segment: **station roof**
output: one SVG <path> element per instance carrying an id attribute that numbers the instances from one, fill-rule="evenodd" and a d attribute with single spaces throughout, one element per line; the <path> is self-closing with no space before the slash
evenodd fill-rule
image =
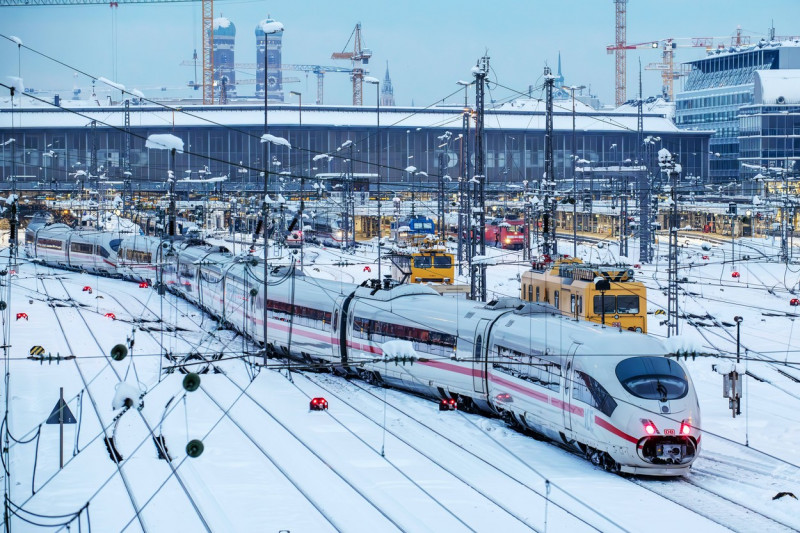
<path id="1" fill-rule="evenodd" d="M 253 127 L 264 126 L 264 103 L 254 99 L 226 105 L 202 105 L 195 102 L 167 102 L 168 109 L 151 103 L 131 106 L 131 126 L 153 128 L 213 127 L 214 123 L 236 127 Z M 124 106 L 120 104 L 102 105 L 96 101 L 80 100 L 62 100 L 60 107 L 26 96 L 16 99 L 13 115 L 14 127 L 32 129 L 83 128 L 92 120 L 98 120 L 98 128 L 111 126 L 121 128 L 124 124 Z M 381 128 L 391 130 L 418 128 L 459 131 L 461 127 L 463 105 L 441 105 L 427 108 L 411 107 L 381 107 L 380 112 Z M 487 107 L 485 130 L 541 131 L 545 130 L 545 104 L 539 99 L 522 99 L 500 105 Z M 304 105 L 302 109 L 302 128 L 376 128 L 376 108 L 371 106 Z M 637 131 L 637 115 L 624 110 L 598 111 L 576 102 L 575 128 L 577 132 L 621 133 Z M 300 113 L 297 105 L 269 102 L 269 128 L 297 127 Z M 688 132 L 679 130 L 665 113 L 644 111 L 644 129 L 647 133 L 702 134 L 696 131 Z M 572 102 L 558 101 L 554 106 L 554 131 L 571 131 L 573 126 Z M 9 99 L 0 100 L 0 129 L 10 129 L 12 120 Z"/>

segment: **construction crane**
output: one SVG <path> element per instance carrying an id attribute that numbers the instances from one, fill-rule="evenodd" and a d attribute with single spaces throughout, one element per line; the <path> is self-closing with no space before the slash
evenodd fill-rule
<path id="1" fill-rule="evenodd" d="M 372 55 L 372 51 L 366 48 L 362 48 L 361 23 L 357 23 L 354 30 L 344 48 L 342 52 L 336 52 L 331 55 L 331 59 L 342 59 L 352 61 L 351 79 L 353 83 L 353 106 L 362 106 L 362 95 L 363 79 L 366 72 L 364 66 L 368 64 L 369 60 Z M 346 52 L 344 51 L 350 43 L 351 39 L 353 42 L 353 50 Z"/>
<path id="2" fill-rule="evenodd" d="M 203 104 L 213 104 L 213 74 L 214 70 L 213 47 L 213 34 L 212 30 L 213 20 L 213 0 L 202 0 L 202 13 L 203 71 Z M 109 0 L 0 0 L 0 7 L 23 6 L 50 6 L 110 4 L 113 8 L 121 4 L 145 4 L 187 2 L 194 2 L 198 0 L 113 0 L 109 3 Z"/>
<path id="3" fill-rule="evenodd" d="M 669 38 L 632 44 L 623 43 L 607 46 L 607 53 L 646 48 L 651 49 L 660 49 L 662 53 L 662 59 L 660 63 L 651 63 L 646 66 L 645 70 L 655 70 L 661 72 L 662 80 L 662 95 L 669 101 L 674 101 L 674 82 L 689 73 L 689 69 L 683 65 L 675 66 L 675 48 L 704 48 L 708 51 L 714 48 L 724 49 L 726 45 L 722 40 L 730 39 L 730 46 L 736 48 L 750 44 L 751 36 L 743 35 L 741 27 L 737 27 L 736 34 L 731 37 L 701 37 Z M 713 44 L 717 39 L 717 45 Z"/>
<path id="4" fill-rule="evenodd" d="M 280 70 L 302 72 L 315 74 L 317 79 L 317 98 L 316 103 L 320 105 L 323 104 L 324 90 L 324 76 L 326 72 L 343 73 L 352 73 L 352 69 L 344 67 L 313 65 L 301 64 L 282 64 Z M 255 63 L 237 63 L 232 66 L 237 69 L 254 70 L 258 67 Z M 196 66 L 196 59 L 194 60 L 184 60 L 179 64 L 182 66 Z M 190 82 L 189 87 L 199 87 L 199 84 L 196 85 Z M 286 80 L 291 78 L 283 78 L 284 83 L 288 83 Z"/>
<path id="5" fill-rule="evenodd" d="M 628 0 L 614 0 L 616 16 L 615 17 L 615 45 L 611 47 L 607 47 L 607 54 L 615 53 L 615 103 L 617 107 L 621 106 L 627 100 L 626 93 L 626 12 Z"/>

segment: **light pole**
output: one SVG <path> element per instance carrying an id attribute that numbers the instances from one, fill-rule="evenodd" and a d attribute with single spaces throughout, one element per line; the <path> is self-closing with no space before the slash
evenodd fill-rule
<path id="1" fill-rule="evenodd" d="M 374 84 L 376 88 L 376 117 L 378 146 L 376 163 L 377 171 L 377 209 L 378 231 L 378 266 L 378 281 L 382 284 L 381 263 L 381 247 L 382 231 L 381 208 L 381 166 L 382 142 L 380 128 L 380 80 L 373 77 L 365 77 L 363 80 L 369 84 Z"/>
<path id="2" fill-rule="evenodd" d="M 294 91 L 290 91 L 290 95 L 298 96 L 299 100 L 299 126 L 302 126 L 302 95 L 300 92 Z"/>
<path id="3" fill-rule="evenodd" d="M 263 160 L 264 174 L 264 197 L 262 205 L 262 218 L 264 243 L 263 256 L 264 263 L 263 268 L 263 285 L 262 289 L 263 303 L 263 363 L 266 367 L 267 362 L 268 340 L 267 342 L 268 324 L 267 301 L 268 275 L 268 268 L 267 264 L 268 254 L 267 240 L 268 236 L 268 226 L 267 219 L 269 206 L 268 201 L 268 179 L 270 171 L 269 166 L 269 143 L 265 143 Z M 264 127 L 265 135 L 268 135 L 268 36 L 283 31 L 285 27 L 279 22 L 270 20 L 262 22 L 261 27 L 264 33 Z"/>
<path id="4" fill-rule="evenodd" d="M 564 89 L 570 91 L 572 102 L 572 185 L 573 207 L 573 257 L 577 257 L 577 229 L 576 220 L 577 212 L 576 187 L 576 129 L 575 91 L 584 89 L 586 87 L 582 85 L 580 86 L 561 87 Z"/>

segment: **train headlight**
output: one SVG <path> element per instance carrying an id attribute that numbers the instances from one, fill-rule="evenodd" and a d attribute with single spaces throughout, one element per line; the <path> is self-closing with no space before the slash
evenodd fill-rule
<path id="1" fill-rule="evenodd" d="M 692 429 L 691 424 L 689 420 L 683 420 L 681 424 L 680 430 L 680 434 L 683 435 L 689 435 Z"/>
<path id="2" fill-rule="evenodd" d="M 642 424 L 643 422 L 645 432 L 649 435 L 653 435 L 657 433 L 658 433 L 657 427 L 655 425 L 651 420 L 645 419 L 641 419 Z"/>

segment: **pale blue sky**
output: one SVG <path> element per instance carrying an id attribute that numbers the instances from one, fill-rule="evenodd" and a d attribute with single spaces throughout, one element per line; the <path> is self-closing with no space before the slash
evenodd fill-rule
<path id="1" fill-rule="evenodd" d="M 539 83 L 545 62 L 555 69 L 559 50 L 567 83 L 588 85 L 604 102 L 614 102 L 614 59 L 604 48 L 614 42 L 614 5 L 612 0 L 510 1 L 430 0 L 382 1 L 378 0 L 316 1 L 288 0 L 281 2 L 218 0 L 215 5 L 215 16 L 223 15 L 231 19 L 237 27 L 236 62 L 255 62 L 255 24 L 268 13 L 285 25 L 283 62 L 348 66 L 347 62 L 330 60 L 330 53 L 342 50 L 356 22 L 362 22 L 365 45 L 374 51 L 370 74 L 382 79 L 388 59 L 398 105 L 427 105 L 456 91 L 456 80 L 469 78 L 469 69 L 487 49 L 496 78 L 502 84 L 522 90 Z M 24 43 L 92 74 L 114 79 L 112 45 L 117 42 L 117 81 L 153 97 L 161 94 L 156 87 L 179 88 L 195 77 L 192 68 L 178 66 L 181 60 L 191 58 L 194 47 L 200 48 L 200 3 L 121 5 L 116 9 L 116 39 L 112 39 L 112 9 L 108 6 L 0 7 L 0 34 L 20 36 Z M 774 19 L 777 35 L 800 35 L 800 0 L 672 0 L 665 2 L 629 0 L 627 42 L 639 42 L 669 37 L 731 37 L 739 24 L 756 41 L 765 35 Z M 22 51 L 22 75 L 26 86 L 38 89 L 55 88 L 67 97 L 73 85 L 72 71 Z M 351 103 L 351 85 L 346 74 L 329 74 L 326 79 L 325 104 Z M 628 97 L 635 96 L 637 57 L 643 65 L 660 60 L 660 52 L 646 49 L 628 53 Z M 3 39 L 0 43 L 0 78 L 17 73 L 16 45 Z M 307 82 L 303 74 L 285 73 L 302 79 L 284 90 L 301 90 L 305 103 L 313 103 L 317 88 L 313 74 Z M 647 96 L 660 92 L 660 73 L 644 71 L 644 91 Z M 703 49 L 681 48 L 676 53 L 678 61 L 704 56 Z M 507 97 L 508 91 L 491 90 L 495 100 Z M 371 90 L 365 93 L 365 104 L 375 105 Z M 240 94 L 252 93 L 254 85 L 240 86 Z M 77 78 L 86 93 L 86 78 Z M 253 76 L 240 72 L 239 79 Z"/>

